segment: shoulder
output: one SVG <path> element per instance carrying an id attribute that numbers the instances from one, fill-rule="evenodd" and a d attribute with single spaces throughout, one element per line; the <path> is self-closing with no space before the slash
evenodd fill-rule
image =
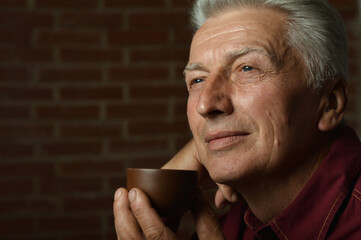
<path id="1" fill-rule="evenodd" d="M 360 219 L 361 213 L 361 174 L 359 173 L 355 183 L 351 189 L 348 189 L 348 193 L 346 199 L 344 200 L 330 226 L 327 239 L 338 239 L 359 240 L 361 235 L 361 217 Z"/>

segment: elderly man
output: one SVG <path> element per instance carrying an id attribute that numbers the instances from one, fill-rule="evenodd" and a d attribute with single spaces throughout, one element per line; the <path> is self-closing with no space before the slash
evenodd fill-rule
<path id="1" fill-rule="evenodd" d="M 228 214 L 218 221 L 205 203 L 195 203 L 193 211 L 198 239 L 361 239 L 361 180 L 360 176 L 361 160 L 361 144 L 353 130 L 343 124 L 343 118 L 347 101 L 347 49 L 344 29 L 341 20 L 333 8 L 324 0 L 199 0 L 194 4 L 192 19 L 197 30 L 192 41 L 189 60 L 184 72 L 186 84 L 189 92 L 187 112 L 189 123 L 194 139 L 168 163 L 165 168 L 197 169 L 201 174 L 202 181 L 208 177 L 220 186 L 214 200 L 219 208 L 227 202 L 233 203 Z M 139 189 L 128 190 L 121 188 L 115 193 L 114 210 L 116 231 L 119 239 L 174 239 L 175 235 L 162 221 L 150 205 L 147 196 Z"/>

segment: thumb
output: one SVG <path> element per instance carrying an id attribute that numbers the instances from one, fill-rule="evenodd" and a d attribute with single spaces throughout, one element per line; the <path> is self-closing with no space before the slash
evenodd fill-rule
<path id="1" fill-rule="evenodd" d="M 220 226 L 217 219 L 214 211 L 207 201 L 205 199 L 203 195 L 199 190 L 195 203 L 191 210 L 193 216 L 195 220 L 196 230 L 199 239 L 202 240 L 206 239 L 207 240 L 221 240 L 225 239 Z"/>
<path id="2" fill-rule="evenodd" d="M 168 228 L 164 224 L 160 217 L 157 213 L 152 207 L 150 202 L 146 194 L 142 190 L 137 188 L 130 189 L 129 196 L 130 207 L 137 221 L 143 232 L 145 239 L 150 240 L 163 240 L 176 239 L 174 233 Z"/>

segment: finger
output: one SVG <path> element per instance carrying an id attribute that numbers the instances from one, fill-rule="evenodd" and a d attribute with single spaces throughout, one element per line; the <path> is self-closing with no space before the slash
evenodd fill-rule
<path id="1" fill-rule="evenodd" d="M 170 229 L 166 227 L 158 214 L 151 205 L 149 199 L 145 193 L 141 189 L 135 188 L 129 191 L 129 200 L 131 209 L 141 228 L 146 239 L 151 240 L 156 240 L 175 239 L 175 235 Z"/>
<path id="2" fill-rule="evenodd" d="M 120 188 L 115 192 L 114 199 L 113 208 L 115 228 L 116 230 L 118 240 L 127 239 L 142 239 L 142 234 L 141 229 L 139 225 L 130 208 L 128 197 L 128 191 L 124 188 Z"/>
<path id="3" fill-rule="evenodd" d="M 217 184 L 219 188 L 216 193 L 215 198 L 215 206 L 216 204 L 217 208 L 221 208 L 225 207 L 228 203 L 234 203 L 238 201 L 239 199 L 239 194 L 232 188 L 226 185 L 221 184 Z"/>
<path id="4" fill-rule="evenodd" d="M 224 197 L 222 193 L 219 189 L 216 191 L 215 198 L 215 204 L 217 208 L 222 209 L 229 203 L 225 197 Z"/>
<path id="5" fill-rule="evenodd" d="M 199 193 L 197 197 L 196 203 L 192 208 L 191 210 L 194 218 L 195 219 L 196 231 L 199 239 L 216 240 L 220 240 L 225 239 L 217 219 L 215 213 L 209 204 L 204 198 L 202 194 L 203 193 Z"/>

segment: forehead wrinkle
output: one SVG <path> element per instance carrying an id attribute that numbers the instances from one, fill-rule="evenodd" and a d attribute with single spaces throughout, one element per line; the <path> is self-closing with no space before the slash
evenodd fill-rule
<path id="1" fill-rule="evenodd" d="M 250 24 L 260 24 L 259 20 L 251 20 L 245 19 L 247 20 L 242 20 L 231 23 L 230 23 L 226 21 L 223 23 L 219 23 L 218 21 L 215 25 L 213 22 L 213 20 L 210 24 L 209 20 L 210 21 L 215 19 L 208 19 L 200 28 L 197 32 L 199 34 L 206 34 L 214 32 L 216 32 L 220 29 L 222 29 L 222 30 L 226 27 L 234 27 L 235 29 L 229 32 L 234 32 L 240 30 L 246 30 L 247 28 L 239 26 L 241 25 L 250 26 Z M 208 27 L 209 24 L 213 25 L 212 28 L 211 28 L 204 30 L 204 27 Z"/>
<path id="2" fill-rule="evenodd" d="M 242 31 L 246 31 L 250 29 L 250 25 L 254 24 L 258 24 L 262 23 L 258 20 L 250 20 L 248 19 L 240 21 L 234 22 L 235 23 L 223 22 L 214 24 L 213 22 L 214 18 L 209 18 L 204 24 L 196 33 L 195 36 L 196 38 L 200 39 L 195 46 L 197 46 L 205 42 L 217 37 L 227 34 L 229 34 Z M 234 28 L 230 30 L 224 30 L 226 26 L 228 28 Z M 211 35 L 203 39 L 202 38 L 205 34 L 206 36 L 209 34 Z M 213 25 L 211 28 L 207 28 L 209 24 Z M 240 25 L 245 25 L 246 27 L 242 26 Z M 206 29 L 203 28 L 206 27 Z M 254 31 L 254 29 L 251 30 Z M 218 31 L 221 30 L 220 32 Z"/>
<path id="3" fill-rule="evenodd" d="M 212 34 L 206 38 L 202 39 L 202 35 L 207 35 L 208 33 L 217 32 L 218 29 L 222 29 L 224 28 L 222 25 L 221 27 L 215 28 L 201 32 L 199 36 L 195 36 L 199 39 L 201 39 L 201 41 L 197 42 L 196 46 L 203 44 L 203 43 L 215 38 L 216 38 L 223 35 L 234 33 L 241 31 L 245 31 L 247 29 L 245 28 L 241 28 L 239 27 L 235 29 L 231 30 L 223 31 L 216 33 Z"/>

